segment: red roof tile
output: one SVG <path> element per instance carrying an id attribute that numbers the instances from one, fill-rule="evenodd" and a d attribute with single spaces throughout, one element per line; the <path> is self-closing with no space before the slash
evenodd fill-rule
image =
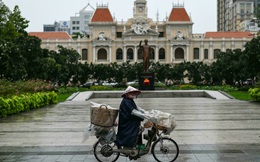
<path id="1" fill-rule="evenodd" d="M 91 20 L 91 22 L 113 22 L 113 19 L 109 9 L 107 8 L 97 8 Z"/>
<path id="2" fill-rule="evenodd" d="M 43 40 L 44 39 L 69 39 L 71 38 L 69 34 L 66 32 L 29 32 L 30 37 L 31 36 L 35 36 Z"/>
<path id="3" fill-rule="evenodd" d="M 245 38 L 243 37 L 248 38 L 252 38 L 255 36 L 253 35 L 249 32 L 206 32 L 205 37 L 206 38 Z"/>
<path id="4" fill-rule="evenodd" d="M 172 9 L 171 13 L 169 17 L 169 21 L 190 21 L 190 19 L 185 9 L 186 8 L 172 8 Z"/>

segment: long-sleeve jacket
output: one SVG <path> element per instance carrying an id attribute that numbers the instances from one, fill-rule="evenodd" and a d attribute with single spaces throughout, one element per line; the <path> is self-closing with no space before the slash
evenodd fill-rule
<path id="1" fill-rule="evenodd" d="M 131 114 L 134 109 L 138 110 L 137 109 L 137 107 L 133 99 L 131 99 L 124 97 L 120 105 L 119 114 L 118 132 L 117 135 L 117 143 L 121 146 L 129 147 L 133 147 L 135 145 L 141 122 L 143 119 Z"/>

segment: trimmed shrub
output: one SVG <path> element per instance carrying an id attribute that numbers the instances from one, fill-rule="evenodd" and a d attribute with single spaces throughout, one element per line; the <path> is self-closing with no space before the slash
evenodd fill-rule
<path id="1" fill-rule="evenodd" d="M 197 86 L 196 85 L 186 84 L 185 85 L 181 85 L 180 88 L 180 90 L 192 90 L 197 89 Z"/>
<path id="2" fill-rule="evenodd" d="M 252 98 L 255 102 L 256 101 L 260 102 L 260 88 L 250 88 L 249 90 L 249 94 Z"/>
<path id="3" fill-rule="evenodd" d="M 10 98 L 6 99 L 0 97 L 0 117 L 2 118 L 11 115 L 26 111 L 31 110 L 29 109 L 34 109 L 42 107 L 46 105 L 52 104 L 56 104 L 58 101 L 58 96 L 54 91 L 52 92 L 40 92 L 32 94 L 25 94 L 18 96 L 14 96 Z"/>
<path id="4" fill-rule="evenodd" d="M 9 109 L 10 111 L 10 106 L 8 102 L 9 101 L 1 97 L 0 98 L 0 117 L 6 117 L 8 113 Z"/>
<path id="5" fill-rule="evenodd" d="M 103 86 L 93 85 L 95 86 L 91 86 L 90 89 L 90 90 L 95 91 L 100 91 L 111 90 L 115 89 L 111 86 Z"/>

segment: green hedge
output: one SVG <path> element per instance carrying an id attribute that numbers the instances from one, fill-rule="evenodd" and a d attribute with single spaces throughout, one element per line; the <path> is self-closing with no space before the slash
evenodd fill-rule
<path id="1" fill-rule="evenodd" d="M 53 91 L 54 92 L 38 92 L 38 93 L 15 96 L 10 97 L 12 98 L 5 99 L 1 97 L 0 98 L 0 118 L 19 113 L 25 111 L 42 107 L 46 105 L 53 104 L 57 103 L 58 99 L 58 95 Z"/>
<path id="2" fill-rule="evenodd" d="M 260 88 L 250 88 L 249 90 L 249 94 L 252 98 L 255 102 L 256 101 L 260 102 Z"/>

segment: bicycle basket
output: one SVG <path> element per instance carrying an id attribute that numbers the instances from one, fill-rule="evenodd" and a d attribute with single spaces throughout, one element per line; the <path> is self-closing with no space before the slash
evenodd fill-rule
<path id="1" fill-rule="evenodd" d="M 91 123 L 98 126 L 107 127 L 111 127 L 113 126 L 118 114 L 118 109 L 111 109 L 106 107 L 108 106 L 104 105 L 99 106 L 101 107 L 91 107 Z"/>

